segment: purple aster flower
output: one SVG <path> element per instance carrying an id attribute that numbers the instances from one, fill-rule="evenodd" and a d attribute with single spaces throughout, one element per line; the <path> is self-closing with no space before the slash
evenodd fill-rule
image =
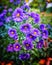
<path id="1" fill-rule="evenodd" d="M 15 29 L 11 28 L 8 30 L 8 34 L 10 37 L 14 37 L 17 33 Z"/>
<path id="2" fill-rule="evenodd" d="M 36 13 L 32 12 L 27 15 L 31 16 L 33 18 L 35 23 L 39 23 L 40 19 L 40 15 Z"/>
<path id="3" fill-rule="evenodd" d="M 13 20 L 17 22 L 21 22 L 23 20 L 23 16 L 24 14 L 22 9 L 20 8 L 16 8 L 12 15 Z"/>
<path id="4" fill-rule="evenodd" d="M 45 30 L 46 29 L 46 25 L 45 24 L 41 24 L 40 26 L 40 30 Z"/>
<path id="5" fill-rule="evenodd" d="M 9 52 L 13 52 L 13 44 L 10 44 L 8 45 L 6 50 Z"/>
<path id="6" fill-rule="evenodd" d="M 10 0 L 10 3 L 13 3 L 14 1 L 15 0 Z"/>
<path id="7" fill-rule="evenodd" d="M 39 17 L 35 18 L 34 21 L 35 23 L 39 23 L 40 20 Z"/>
<path id="8" fill-rule="evenodd" d="M 30 54 L 28 53 L 23 53 L 19 55 L 19 59 L 25 61 L 23 60 L 28 60 L 30 58 Z"/>
<path id="9" fill-rule="evenodd" d="M 0 26 L 4 26 L 2 25 L 4 24 L 1 20 L 0 25 Z"/>
<path id="10" fill-rule="evenodd" d="M 21 0 L 16 0 L 15 2 L 14 0 L 14 5 L 20 4 L 21 2 Z"/>
<path id="11" fill-rule="evenodd" d="M 32 34 L 35 36 L 40 36 L 40 32 L 37 28 L 33 28 L 35 29 L 32 29 Z"/>
<path id="12" fill-rule="evenodd" d="M 48 23 L 47 28 L 50 29 L 51 27 L 50 23 L 49 25 Z"/>
<path id="13" fill-rule="evenodd" d="M 41 40 L 37 43 L 37 48 L 40 49 L 43 47 L 44 42 L 45 41 Z"/>
<path id="14" fill-rule="evenodd" d="M 31 8 L 29 6 L 25 4 L 26 5 L 21 6 L 21 7 L 24 11 L 25 9 L 29 10 Z"/>
<path id="15" fill-rule="evenodd" d="M 32 34 L 33 33 L 28 33 L 26 36 L 27 39 L 31 41 L 37 40 L 36 39 L 37 37 Z"/>
<path id="16" fill-rule="evenodd" d="M 11 7 L 10 9 L 9 7 L 8 12 L 12 12 L 13 11 Z"/>
<path id="17" fill-rule="evenodd" d="M 22 20 L 28 20 L 29 16 L 25 14 L 24 14 L 23 18 L 25 19 Z"/>
<path id="18" fill-rule="evenodd" d="M 19 43 L 14 43 L 16 44 L 13 44 L 14 51 L 16 51 L 16 52 L 21 50 L 21 47 Z"/>
<path id="19" fill-rule="evenodd" d="M 21 0 L 16 0 L 17 4 L 20 4 L 21 2 Z"/>
<path id="20" fill-rule="evenodd" d="M 43 30 L 42 33 L 42 37 L 45 39 L 49 38 L 48 37 L 48 31 L 47 30 Z"/>
<path id="21" fill-rule="evenodd" d="M 11 20 L 11 16 L 10 16 L 6 18 L 6 23 L 10 22 Z"/>
<path id="22" fill-rule="evenodd" d="M 20 30 L 24 33 L 28 33 L 31 29 L 31 24 L 26 23 L 22 25 L 21 24 Z"/>
<path id="23" fill-rule="evenodd" d="M 28 50 L 34 49 L 33 48 L 34 46 L 31 41 L 27 40 L 24 40 L 23 43 L 24 47 Z"/>
<path id="24" fill-rule="evenodd" d="M 19 39 L 18 38 L 18 35 L 17 34 L 12 38 L 15 40 Z"/>

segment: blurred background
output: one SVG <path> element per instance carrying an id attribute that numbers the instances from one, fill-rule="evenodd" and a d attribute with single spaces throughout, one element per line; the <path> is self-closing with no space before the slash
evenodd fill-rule
<path id="1" fill-rule="evenodd" d="M 30 2 L 30 6 L 31 8 L 40 9 L 41 12 L 45 12 L 52 13 L 52 0 L 33 0 L 31 4 Z M 0 9 L 2 5 L 3 6 L 6 6 L 6 4 L 9 8 L 11 6 L 9 0 L 4 1 L 6 0 L 0 0 Z M 21 2 L 23 1 L 25 0 L 21 0 Z"/>

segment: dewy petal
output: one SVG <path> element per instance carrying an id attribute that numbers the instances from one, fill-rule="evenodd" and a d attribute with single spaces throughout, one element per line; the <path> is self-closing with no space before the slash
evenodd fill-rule
<path id="1" fill-rule="evenodd" d="M 33 18 L 35 23 L 39 23 L 40 21 L 40 15 L 36 13 L 32 12 L 29 12 L 31 13 L 27 14 Z"/>

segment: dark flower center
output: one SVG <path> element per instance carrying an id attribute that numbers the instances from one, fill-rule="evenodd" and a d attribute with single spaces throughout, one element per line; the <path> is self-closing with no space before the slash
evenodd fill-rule
<path id="1" fill-rule="evenodd" d="M 29 45 L 27 42 L 26 46 L 28 47 Z"/>
<path id="2" fill-rule="evenodd" d="M 26 57 L 27 56 L 24 56 L 24 60 Z"/>
<path id="3" fill-rule="evenodd" d="M 34 36 L 30 35 L 30 39 L 31 38 Z"/>

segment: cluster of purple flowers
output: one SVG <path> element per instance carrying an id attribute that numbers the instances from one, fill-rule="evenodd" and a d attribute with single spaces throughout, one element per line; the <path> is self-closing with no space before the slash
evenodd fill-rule
<path id="1" fill-rule="evenodd" d="M 34 28 L 32 28 L 32 25 L 28 23 L 29 24 L 26 23 L 20 26 L 20 31 L 26 34 L 26 38 L 31 41 L 36 40 L 37 37 L 40 36 L 40 31 L 38 29 Z"/>
<path id="2" fill-rule="evenodd" d="M 19 43 L 16 43 L 12 44 L 12 43 L 8 45 L 6 49 L 7 49 L 7 52 L 15 52 L 13 51 L 18 52 L 21 50 L 21 47 Z M 22 60 L 28 60 L 30 58 L 30 54 L 28 53 L 22 53 L 19 55 L 19 59 Z M 28 50 L 29 49 L 30 49 L 30 46 L 32 48 L 31 44 L 29 42 L 29 48 L 28 47 L 28 43 L 26 44 L 25 44 Z"/>
<path id="3" fill-rule="evenodd" d="M 9 52 L 13 52 L 16 51 L 16 52 L 21 50 L 21 47 L 19 43 L 17 43 L 11 44 L 13 43 L 9 44 L 7 47 L 7 51 Z"/>
<path id="4" fill-rule="evenodd" d="M 34 22 L 35 23 L 39 23 L 40 21 L 40 15 L 36 13 L 32 12 L 31 12 L 27 14 L 29 15 L 29 16 L 33 18 Z"/>
<path id="5" fill-rule="evenodd" d="M 27 13 L 28 12 L 23 9 L 28 9 L 29 11 L 30 7 L 29 6 L 25 4 L 26 5 L 19 7 L 21 8 L 16 8 L 13 13 L 12 16 L 13 20 L 17 22 L 21 22 L 26 19 L 28 19 L 28 17 L 34 18 L 33 19 L 35 23 L 39 23 L 40 21 L 40 15 L 36 13 L 33 12 Z"/>
<path id="6" fill-rule="evenodd" d="M 40 27 L 40 29 L 42 33 L 40 34 L 42 34 L 42 38 L 45 39 L 49 38 L 48 37 L 48 31 L 45 24 L 41 24 Z"/>
<path id="7" fill-rule="evenodd" d="M 7 46 L 6 50 L 7 50 L 7 52 L 19 52 L 22 49 L 22 47 L 26 50 L 28 51 L 29 50 L 29 51 L 34 49 L 34 43 L 33 42 L 36 41 L 36 39 L 42 37 L 42 39 L 41 39 L 37 42 L 36 48 L 41 49 L 43 47 L 43 44 L 44 44 L 44 39 L 47 39 L 48 38 L 48 32 L 46 28 L 46 25 L 45 24 L 41 24 L 39 25 L 39 28 L 33 28 L 31 24 L 26 22 L 26 23 L 24 23 L 22 25 L 20 25 L 20 31 L 25 34 L 26 38 L 25 40 L 22 40 L 22 45 L 21 46 L 19 42 L 16 42 L 14 44 L 11 43 Z M 10 16 L 9 17 L 6 17 L 6 22 L 9 22 L 11 20 L 11 17 L 12 19 L 15 23 L 20 23 L 20 22 L 23 22 L 24 20 L 27 20 L 29 17 L 33 19 L 35 25 L 36 24 L 40 22 L 40 15 L 36 13 L 32 12 L 29 13 L 29 12 L 27 13 L 27 11 L 25 11 L 25 8 L 27 8 L 28 10 L 30 9 L 29 6 L 27 5 L 26 4 L 20 7 L 20 8 L 17 7 L 17 8 L 14 10 L 14 12 L 12 13 L 12 17 Z M 18 39 L 18 33 L 16 29 L 13 28 L 10 28 L 8 29 L 8 34 L 10 38 L 13 38 L 14 40 L 20 40 Z M 19 55 L 19 58 L 20 60 L 26 60 L 30 58 L 30 54 L 29 53 L 22 53 Z M 20 3 L 21 0 L 16 0 L 15 5 L 16 3 Z M 8 9 L 8 12 L 12 12 L 13 11 L 11 8 Z M 14 0 L 10 0 L 10 3 L 13 3 L 14 2 Z M 2 26 L 3 25 L 3 22 L 0 22 L 0 26 Z M 0 15 L 1 17 L 3 14 Z M 43 39 L 43 40 L 42 40 Z"/>
<path id="8" fill-rule="evenodd" d="M 8 53 L 9 52 L 12 52 L 17 51 L 15 52 L 20 51 L 21 48 L 19 43 L 14 43 L 16 44 L 9 44 L 7 48 Z M 30 54 L 28 53 L 23 53 L 19 55 L 19 59 L 22 60 L 26 60 L 30 58 Z"/>
<path id="9" fill-rule="evenodd" d="M 27 26 L 27 24 L 25 24 L 21 26 L 21 32 L 25 33 L 26 34 L 26 39 L 28 39 L 26 41 L 28 40 L 28 41 L 31 41 L 32 42 L 32 41 L 35 41 L 37 37 L 42 37 L 42 38 L 37 44 L 38 47 L 37 48 L 42 48 L 43 47 L 43 44 L 44 42 L 43 41 L 44 41 L 44 39 L 47 39 L 48 38 L 48 32 L 45 25 L 44 24 L 42 24 L 39 26 L 40 27 L 40 30 L 36 28 L 32 28 L 31 24 L 30 26 Z M 40 45 L 38 44 L 40 42 Z M 31 45 L 32 46 L 33 44 Z M 24 27 L 26 27 L 24 28 Z M 24 31 L 26 31 L 24 32 Z M 43 41 L 42 40 L 43 39 Z M 31 26 L 31 27 L 30 27 Z M 26 32 L 26 33 L 25 32 Z M 24 45 L 25 46 L 25 45 Z"/>
<path id="10" fill-rule="evenodd" d="M 0 26 L 3 26 L 4 24 L 5 16 L 7 12 L 8 11 L 4 9 L 1 13 L 0 11 Z"/>
<path id="11" fill-rule="evenodd" d="M 45 27 L 42 31 L 43 24 L 41 25 L 40 26 L 40 30 L 36 28 L 31 28 L 33 27 L 29 24 L 26 23 L 20 26 L 20 31 L 24 33 L 25 35 L 26 33 L 26 40 L 23 41 L 22 44 L 26 49 L 26 50 L 30 50 L 33 49 L 34 45 L 33 45 L 32 41 L 34 41 L 38 38 L 36 37 L 41 37 L 41 35 L 43 40 L 48 38 L 48 31 L 46 30 L 46 26 L 44 24 Z M 8 31 L 8 35 L 15 40 L 19 39 L 18 38 L 18 35 L 16 30 L 12 28 L 11 27 Z M 36 48 L 42 48 L 43 42 L 41 39 L 37 44 L 38 47 Z M 40 31 L 41 29 L 41 33 Z M 14 45 L 15 45 L 15 44 L 14 43 Z"/>

